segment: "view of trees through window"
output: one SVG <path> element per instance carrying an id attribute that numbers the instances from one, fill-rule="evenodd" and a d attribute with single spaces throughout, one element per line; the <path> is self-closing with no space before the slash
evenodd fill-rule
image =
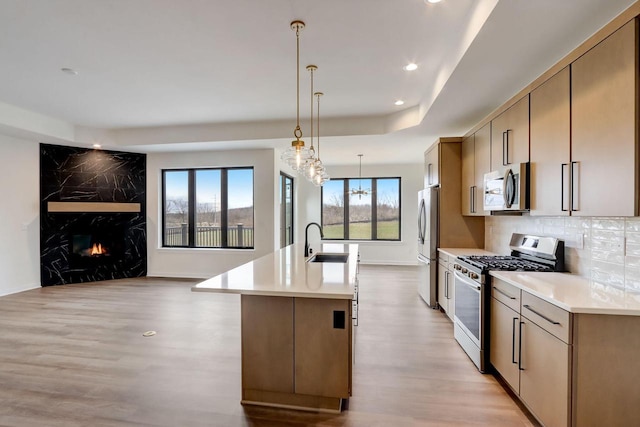
<path id="1" fill-rule="evenodd" d="M 253 168 L 220 168 L 211 169 L 163 170 L 163 194 L 164 206 L 163 225 L 164 231 L 163 246 L 252 248 L 254 244 L 253 172 Z"/>
<path id="2" fill-rule="evenodd" d="M 400 178 L 332 179 L 323 185 L 322 192 L 322 223 L 325 239 L 366 240 L 400 240 Z"/>

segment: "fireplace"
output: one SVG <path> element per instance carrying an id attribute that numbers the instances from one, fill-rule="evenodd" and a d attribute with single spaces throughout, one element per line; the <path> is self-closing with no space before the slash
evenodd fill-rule
<path id="1" fill-rule="evenodd" d="M 41 285 L 47 286 L 146 276 L 146 157 L 142 154 L 40 144 L 40 207 Z"/>

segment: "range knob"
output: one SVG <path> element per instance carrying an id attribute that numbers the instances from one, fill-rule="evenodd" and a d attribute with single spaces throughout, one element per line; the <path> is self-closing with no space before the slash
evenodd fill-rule
<path id="1" fill-rule="evenodd" d="M 465 274 L 468 272 L 467 268 L 462 268 L 461 271 L 464 275 Z"/>
<path id="2" fill-rule="evenodd" d="M 477 280 L 479 276 L 478 275 L 477 273 L 471 272 L 470 271 L 469 277 L 473 278 L 471 279 L 475 279 Z"/>
<path id="3" fill-rule="evenodd" d="M 455 270 L 461 270 L 462 267 L 458 264 L 455 264 L 454 267 Z"/>

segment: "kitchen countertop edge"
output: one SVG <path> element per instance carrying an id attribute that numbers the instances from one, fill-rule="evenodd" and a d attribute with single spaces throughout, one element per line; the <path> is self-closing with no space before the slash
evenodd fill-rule
<path id="1" fill-rule="evenodd" d="M 597 283 L 583 277 L 568 273 L 491 271 L 490 275 L 508 283 L 571 313 L 583 314 L 620 315 L 640 316 L 640 293 L 629 292 Z"/>

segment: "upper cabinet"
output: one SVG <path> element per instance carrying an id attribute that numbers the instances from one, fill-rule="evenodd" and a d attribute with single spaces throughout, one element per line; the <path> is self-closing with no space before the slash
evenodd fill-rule
<path id="1" fill-rule="evenodd" d="M 439 157 L 438 144 L 434 144 L 429 150 L 425 152 L 424 159 L 425 157 L 424 163 L 425 167 L 424 184 L 424 188 L 431 186 L 439 184 Z"/>
<path id="2" fill-rule="evenodd" d="M 571 117 L 572 129 L 571 160 L 569 171 L 572 180 L 569 207 L 573 215 L 590 216 L 636 216 L 638 212 L 638 184 L 637 180 L 638 152 L 637 146 L 638 116 L 638 20 L 633 19 L 571 64 Z"/>
<path id="3" fill-rule="evenodd" d="M 491 170 L 499 170 L 505 166 L 520 163 L 524 163 L 529 161 L 529 95 L 526 95 L 512 106 L 491 121 Z"/>
<path id="4" fill-rule="evenodd" d="M 568 215 L 570 211 L 570 184 L 569 180 L 571 124 L 570 91 L 570 69 L 566 67 L 530 93 L 530 187 L 531 215 Z"/>
<path id="5" fill-rule="evenodd" d="M 484 179 L 484 174 L 491 171 L 490 165 L 491 159 L 491 130 L 489 122 L 474 134 L 464 139 L 462 143 L 462 185 L 461 198 L 462 214 L 469 216 L 479 216 L 490 215 L 483 210 Z"/>

